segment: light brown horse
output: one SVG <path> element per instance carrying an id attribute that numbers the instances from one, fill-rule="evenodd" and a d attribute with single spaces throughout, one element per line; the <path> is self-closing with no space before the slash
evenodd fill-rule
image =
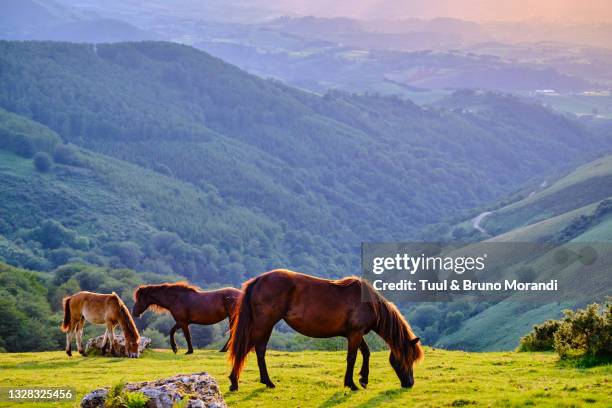
<path id="1" fill-rule="evenodd" d="M 139 317 L 149 308 L 159 312 L 169 311 L 176 323 L 170 332 L 170 341 L 172 349 L 176 354 L 177 348 L 174 336 L 176 331 L 180 327 L 183 331 L 188 347 L 187 355 L 193 353 L 192 341 L 189 326 L 192 323 L 204 325 L 211 325 L 230 317 L 230 326 L 232 313 L 241 291 L 234 288 L 226 288 L 210 291 L 201 291 L 196 287 L 183 282 L 167 283 L 155 285 L 141 285 L 134 291 L 134 303 L 133 312 L 134 316 Z M 220 351 L 227 351 L 227 343 L 226 343 Z"/>
<path id="2" fill-rule="evenodd" d="M 66 333 L 66 353 L 71 356 L 71 350 L 72 336 L 76 335 L 77 346 L 80 354 L 85 355 L 82 342 L 82 336 L 85 321 L 95 324 L 106 324 L 106 330 L 101 351 L 105 352 L 106 346 L 110 342 L 110 352 L 114 355 L 114 327 L 119 325 L 123 331 L 126 342 L 126 351 L 129 357 L 136 358 L 140 355 L 138 349 L 140 337 L 128 308 L 116 293 L 108 294 L 100 294 L 83 291 L 63 299 L 64 318 L 61 327 L 62 331 Z"/>
<path id="3" fill-rule="evenodd" d="M 356 277 L 351 277 L 340 280 L 326 280 L 286 270 L 274 270 L 261 275 L 245 283 L 231 329 L 229 348 L 233 368 L 230 377 L 232 391 L 237 390 L 239 377 L 248 353 L 255 347 L 260 375 L 260 382 L 274 388 L 268 374 L 265 359 L 266 348 L 274 325 L 281 319 L 298 332 L 309 337 L 324 338 L 342 336 L 348 339 L 347 366 L 343 384 L 353 390 L 358 389 L 353 380 L 353 372 L 358 348 L 363 354 L 363 363 L 360 373 L 360 384 L 365 388 L 368 382 L 369 370 L 369 350 L 363 336 L 372 330 L 384 339 L 391 349 L 390 362 L 403 387 L 412 387 L 414 383 L 413 365 L 423 358 L 424 353 L 419 341 L 396 307 L 385 299 L 367 282 Z"/>

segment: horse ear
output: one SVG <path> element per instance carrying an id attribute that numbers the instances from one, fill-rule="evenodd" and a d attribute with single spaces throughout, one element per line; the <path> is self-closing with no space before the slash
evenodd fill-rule
<path id="1" fill-rule="evenodd" d="M 410 340 L 410 342 L 412 345 L 416 345 L 420 340 L 420 338 L 418 337 L 415 338 Z"/>

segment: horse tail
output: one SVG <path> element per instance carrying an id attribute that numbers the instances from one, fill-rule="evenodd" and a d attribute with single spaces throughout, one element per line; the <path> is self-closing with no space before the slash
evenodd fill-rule
<path id="1" fill-rule="evenodd" d="M 231 338 L 231 330 L 232 322 L 234 318 L 234 310 L 238 299 L 240 295 L 235 296 L 232 294 L 228 295 L 223 295 L 223 304 L 227 315 L 229 319 L 230 335 Z M 220 352 L 227 352 L 229 348 L 230 337 L 228 339 L 219 351 Z"/>
<path id="2" fill-rule="evenodd" d="M 234 308 L 228 345 L 229 354 L 228 358 L 235 368 L 237 376 L 239 375 L 245 363 L 247 355 L 253 347 L 251 343 L 251 337 L 253 318 L 251 304 L 252 293 L 255 285 L 258 281 L 260 277 L 256 277 L 244 283 L 242 289 L 242 293 L 238 299 Z"/>
<path id="3" fill-rule="evenodd" d="M 422 361 L 424 357 L 424 351 L 420 343 L 420 339 L 414 334 L 410 326 L 395 305 L 387 300 L 372 287 L 369 283 L 362 281 L 362 290 L 365 290 L 366 294 L 369 298 L 377 317 L 377 323 L 376 332 L 383 338 L 390 348 L 392 352 L 405 369 L 410 368 L 414 364 Z"/>
<path id="4" fill-rule="evenodd" d="M 70 306 L 70 302 L 71 296 L 63 298 L 62 304 L 63 302 L 63 307 L 64 315 L 63 322 L 60 327 L 63 333 L 64 332 L 68 332 L 70 328 L 71 317 Z"/>

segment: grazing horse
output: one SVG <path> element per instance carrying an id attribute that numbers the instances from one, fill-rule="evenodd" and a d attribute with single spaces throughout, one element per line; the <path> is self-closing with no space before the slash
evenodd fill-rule
<path id="1" fill-rule="evenodd" d="M 255 347 L 261 382 L 271 388 L 275 387 L 268 375 L 265 359 L 266 348 L 274 325 L 281 319 L 298 332 L 309 337 L 324 338 L 342 336 L 348 339 L 347 366 L 343 384 L 353 390 L 358 389 L 352 380 L 358 348 L 363 356 L 363 364 L 360 373 L 360 384 L 365 388 L 368 382 L 370 352 L 363 336 L 373 330 L 386 341 L 391 350 L 390 363 L 400 380 L 402 387 L 412 387 L 414 383 L 413 364 L 423 359 L 423 350 L 409 325 L 394 305 L 386 300 L 367 282 L 356 277 L 350 277 L 339 280 L 328 280 L 286 270 L 275 270 L 263 274 L 246 282 L 232 323 L 229 346 L 229 358 L 233 365 L 230 377 L 232 391 L 237 390 L 239 377 L 248 353 Z"/>
<path id="2" fill-rule="evenodd" d="M 71 356 L 71 344 L 73 335 L 76 335 L 77 346 L 80 354 L 85 355 L 82 342 L 82 336 L 85 321 L 95 324 L 106 324 L 102 350 L 105 354 L 106 345 L 110 342 L 110 352 L 114 355 L 114 327 L 119 325 L 123 331 L 126 343 L 126 351 L 129 357 L 134 358 L 139 357 L 139 344 L 140 336 L 127 307 L 116 293 L 108 294 L 100 294 L 83 291 L 63 299 L 64 319 L 60 329 L 66 333 L 66 353 Z"/>
<path id="3" fill-rule="evenodd" d="M 193 349 L 189 325 L 192 323 L 204 325 L 209 325 L 217 323 L 229 316 L 231 326 L 231 316 L 241 291 L 234 288 L 226 288 L 210 291 L 203 291 L 184 282 L 168 283 L 154 285 L 141 285 L 134 292 L 134 303 L 133 312 L 134 316 L 139 317 L 149 308 L 157 312 L 169 311 L 176 323 L 170 332 L 170 341 L 173 352 L 177 351 L 174 335 L 178 328 L 182 329 L 188 345 L 188 350 L 186 354 L 193 354 Z M 227 351 L 227 343 L 226 343 L 220 351 Z"/>

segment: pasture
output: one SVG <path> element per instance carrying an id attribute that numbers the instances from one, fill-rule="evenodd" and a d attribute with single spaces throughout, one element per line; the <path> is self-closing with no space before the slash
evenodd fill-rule
<path id="1" fill-rule="evenodd" d="M 429 407 L 456 406 L 541 406 L 572 407 L 577 406 L 608 407 L 612 405 L 612 365 L 587 368 L 578 368 L 565 363 L 559 363 L 557 356 L 551 353 L 525 353 L 503 352 L 471 353 L 426 348 L 425 361 L 415 371 L 415 387 L 411 389 L 400 389 L 398 380 L 389 364 L 387 352 L 372 352 L 369 389 L 352 392 L 342 386 L 346 352 L 283 352 L 268 350 L 267 359 L 270 374 L 277 387 L 269 390 L 258 382 L 257 364 L 253 352 L 249 357 L 238 392 L 230 393 L 228 375 L 230 369 L 225 354 L 210 350 L 198 350 L 192 355 L 174 354 L 168 350 L 147 351 L 140 359 L 128 359 L 75 356 L 69 359 L 63 352 L 13 353 L 0 354 L 0 386 L 75 386 L 78 393 L 78 401 L 89 390 L 124 380 L 128 382 L 150 380 L 180 373 L 207 371 L 217 379 L 228 405 L 232 407 L 380 407 L 411 406 Z M 37 404 L 20 403 L 19 407 L 34 406 L 45 407 L 58 406 L 69 407 L 74 403 L 43 403 Z M 361 363 L 361 358 L 357 358 L 356 373 Z"/>

